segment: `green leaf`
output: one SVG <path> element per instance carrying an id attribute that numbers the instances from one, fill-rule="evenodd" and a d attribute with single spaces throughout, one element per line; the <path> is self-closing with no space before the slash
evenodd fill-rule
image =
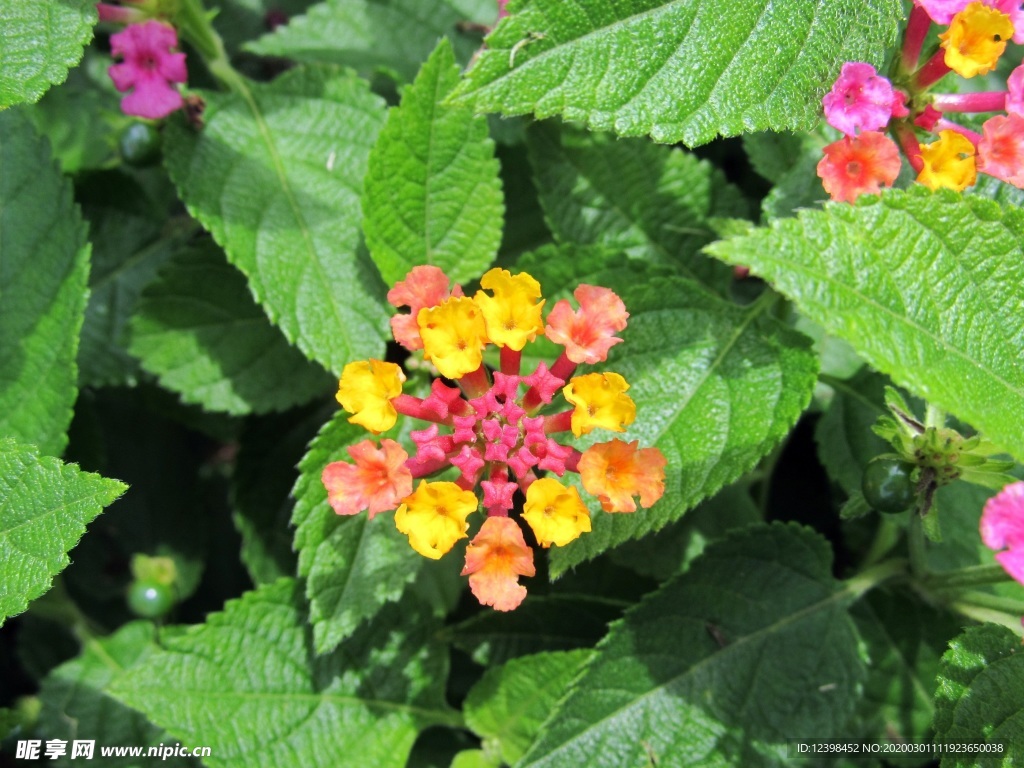
<path id="1" fill-rule="evenodd" d="M 537 595 L 532 593 L 515 611 L 505 613 L 494 611 L 482 612 L 456 626 L 453 631 L 452 644 L 467 653 L 475 662 L 484 666 L 494 666 L 515 658 L 547 651 L 557 651 L 590 648 L 606 634 L 608 624 L 621 616 L 624 606 L 599 595 L 574 592 L 570 594 Z"/>
<path id="2" fill-rule="evenodd" d="M 534 113 L 539 119 L 558 114 L 569 120 L 585 122 L 591 130 L 612 130 L 623 136 L 650 135 L 656 142 L 698 145 L 721 135 L 729 136 L 756 130 L 807 129 L 819 121 L 822 96 L 844 61 L 867 61 L 879 66 L 895 38 L 903 4 L 895 0 L 573 0 L 536 0 L 523 4 L 487 38 L 487 44 L 456 95 L 467 97 L 479 111 L 499 111 L 505 114 Z"/>
<path id="3" fill-rule="evenodd" d="M 999 757 L 970 754 L 943 757 L 941 764 L 942 768 L 1013 766 L 1017 760 L 1024 759 L 1024 657 L 1019 636 L 1007 629 L 993 624 L 969 628 L 952 642 L 942 658 L 935 698 L 935 743 L 956 744 L 1004 744 L 1005 750 Z"/>
<path id="4" fill-rule="evenodd" d="M 539 654 L 513 660 L 502 666 L 488 670 L 466 697 L 464 711 L 467 726 L 481 738 L 497 747 L 504 762 L 510 766 L 521 758 L 537 736 L 541 726 L 578 672 L 580 667 L 592 654 L 589 649 Z"/>
<path id="5" fill-rule="evenodd" d="M 20 0 L 0 0 L 0 50 L 4 51 L 0 59 L 0 109 L 23 102 L 36 102 L 50 86 L 64 81 L 70 68 L 76 65 L 82 56 L 84 47 L 92 37 L 92 28 L 97 19 L 95 0 L 34 0 L 30 3 Z"/>
<path id="6" fill-rule="evenodd" d="M 0 228 L 4 235 L 0 244 L 0 435 L 37 445 L 43 454 L 58 455 L 63 451 L 77 393 L 75 357 L 86 304 L 89 256 L 85 225 L 72 198 L 71 186 L 54 165 L 46 141 L 38 138 L 22 110 L 12 109 L 0 112 Z M 0 20 L 0 35 L 6 33 Z"/>
<path id="7" fill-rule="evenodd" d="M 751 527 L 710 545 L 687 571 L 644 600 L 615 625 L 547 722 L 520 767 L 585 765 L 597 768 L 654 763 L 660 766 L 707 765 L 781 765 L 786 755 L 786 740 L 799 733 L 838 739 L 854 709 L 866 672 L 856 632 L 844 606 L 850 599 L 831 577 L 831 551 L 826 541 L 810 530 L 789 524 Z"/>
<path id="8" fill-rule="evenodd" d="M 605 515 L 592 500 L 593 530 L 565 547 L 551 549 L 552 574 L 557 577 L 569 568 L 616 545 L 655 532 L 754 467 L 786 435 L 808 403 L 816 378 L 817 362 L 807 339 L 775 321 L 768 313 L 773 301 L 769 295 L 744 308 L 721 300 L 690 281 L 677 278 L 641 280 L 630 264 L 623 269 L 596 270 L 582 282 L 617 287 L 630 313 L 629 325 L 622 335 L 624 342 L 612 348 L 606 368 L 624 375 L 637 408 L 637 419 L 622 438 L 661 449 L 667 460 L 665 495 L 653 508 L 630 514 Z M 538 274 L 548 297 L 554 284 Z M 608 436 L 593 433 L 586 441 L 608 440 Z M 577 264 L 577 279 L 586 265 Z"/>
<path id="9" fill-rule="evenodd" d="M 923 190 L 888 192 L 879 198 L 864 197 L 858 206 L 835 204 L 782 221 L 753 235 L 713 244 L 708 251 L 730 262 L 746 264 L 794 301 L 801 310 L 832 333 L 850 342 L 874 367 L 933 404 L 957 415 L 1019 458 L 1024 458 L 1024 372 L 1019 363 L 1024 337 L 1024 294 L 1017 267 L 1022 258 L 1021 239 L 1024 234 L 1024 212 L 1002 208 L 991 201 Z"/>
<path id="10" fill-rule="evenodd" d="M 145 370 L 157 376 L 164 387 L 179 394 L 185 402 L 198 404 L 209 410 L 237 414 L 279 411 L 307 401 L 330 390 L 332 378 L 290 345 L 278 329 L 274 328 L 249 294 L 243 274 L 226 262 L 222 251 L 209 241 L 177 253 L 155 282 L 146 288 L 131 323 L 132 333 L 130 348 Z"/>
<path id="11" fill-rule="evenodd" d="M 263 55 L 289 58 L 304 63 L 324 63 L 350 66 L 366 73 L 384 71 L 403 81 L 411 81 L 441 36 L 456 41 L 456 52 L 461 61 L 466 61 L 475 48 L 479 47 L 479 40 L 458 34 L 457 25 L 461 22 L 493 23 L 493 6 L 488 18 L 483 14 L 466 15 L 484 9 L 459 6 L 474 5 L 463 0 L 327 0 L 311 7 L 306 15 L 293 19 L 286 25 L 246 46 L 247 50 Z"/>
<path id="12" fill-rule="evenodd" d="M 306 594 L 310 602 L 310 617 L 318 652 L 329 651 L 388 603 L 399 599 L 420 570 L 439 565 L 419 555 L 409 546 L 408 539 L 396 530 L 392 513 L 380 513 L 371 521 L 365 512 L 351 516 L 338 516 L 327 502 L 327 493 L 321 481 L 322 470 L 331 461 L 352 461 L 346 447 L 371 437 L 362 427 L 348 423 L 349 414 L 339 410 L 319 433 L 299 465 L 300 476 L 292 493 L 296 500 L 292 521 L 296 528 L 293 548 L 299 553 L 299 575 L 306 578 Z M 401 424 L 393 430 L 380 436 L 395 439 L 397 431 L 407 425 Z"/>
<path id="13" fill-rule="evenodd" d="M 55 764 L 73 766 L 80 764 L 80 759 L 71 759 L 72 743 L 75 739 L 93 740 L 99 745 L 118 745 L 155 746 L 170 740 L 162 729 L 152 724 L 141 714 L 132 710 L 110 697 L 106 691 L 130 668 L 143 660 L 158 647 L 154 625 L 148 621 L 137 621 L 124 625 L 108 637 L 87 639 L 79 656 L 53 670 L 42 683 L 39 695 L 42 705 L 38 726 L 45 738 L 68 740 L 68 754 Z M 131 766 L 140 764 L 137 757 L 102 757 L 104 766 Z M 187 765 L 197 765 L 192 760 Z M 93 756 L 100 756 L 97 749 Z"/>
<path id="14" fill-rule="evenodd" d="M 193 222 L 168 227 L 167 213 L 135 178 L 121 171 L 111 170 L 87 174 L 79 179 L 76 194 L 90 227 L 90 239 L 92 246 L 92 266 L 89 277 L 90 293 L 78 351 L 79 383 L 84 386 L 112 386 L 136 383 L 139 372 L 139 362 L 128 353 L 126 338 L 129 318 L 144 287 L 153 280 L 176 246 L 191 229 L 197 228 Z"/>
<path id="15" fill-rule="evenodd" d="M 748 217 L 749 206 L 739 190 L 728 183 L 720 171 L 686 151 L 661 147 L 639 139 L 618 140 L 609 134 L 593 134 L 551 122 L 532 126 L 527 136 L 531 162 L 547 222 L 558 241 L 604 245 L 652 262 L 671 266 L 683 275 L 717 288 L 727 285 L 732 271 L 700 254 L 699 249 L 716 238 L 707 220 L 712 217 Z"/>
<path id="16" fill-rule="evenodd" d="M 313 765 L 329 754 L 334 766 L 402 767 L 419 729 L 434 724 L 451 724 L 453 715 L 442 700 L 448 657 L 432 639 L 437 627 L 412 603 L 389 607 L 330 656 L 315 656 L 299 584 L 286 578 L 248 593 L 185 634 L 166 639 L 162 647 L 117 680 L 109 691 L 116 699 L 144 713 L 185 744 L 210 746 L 212 754 L 203 763 L 211 767 L 260 765 L 272 768 Z"/>
<path id="17" fill-rule="evenodd" d="M 80 539 L 88 523 L 125 491 L 127 487 L 120 482 L 80 471 L 76 465 L 67 465 L 55 458 L 40 456 L 34 447 L 19 445 L 9 439 L 0 442 L 0 626 L 7 617 L 23 612 L 29 602 L 50 589 L 53 577 L 69 564 L 68 552 Z"/>
<path id="18" fill-rule="evenodd" d="M 815 434 L 819 457 L 832 479 L 838 482 L 848 496 L 860 491 L 863 472 L 869 461 L 882 453 L 891 452 L 891 446 L 870 430 L 880 416 L 889 414 L 884 404 L 884 391 L 889 382 L 885 377 L 863 368 L 849 380 L 828 379 L 827 384 L 833 388 L 834 394 L 828 408 L 817 423 Z"/>
<path id="19" fill-rule="evenodd" d="M 115 88 L 107 70 L 113 62 L 110 56 L 88 47 L 80 66 L 70 72 L 66 82 L 58 88 L 50 89 L 41 100 L 31 108 L 29 115 L 39 132 L 50 140 L 54 156 L 65 173 L 77 173 L 84 170 L 105 167 L 116 161 L 117 147 L 117 135 L 121 128 L 135 119 L 125 115 L 119 107 L 121 95 Z"/>
<path id="20" fill-rule="evenodd" d="M 230 52 L 271 29 L 270 22 L 280 23 L 282 19 L 273 17 L 277 14 L 284 14 L 284 22 L 289 23 L 297 16 L 307 11 L 309 7 L 315 4 L 313 0 L 218 0 L 216 14 L 213 18 L 213 25 L 224 41 Z"/>
<path id="21" fill-rule="evenodd" d="M 238 80 L 239 94 L 206 93 L 206 127 L 198 132 L 181 119 L 170 122 L 165 132 L 166 165 L 189 211 L 212 233 L 233 264 L 246 274 L 251 291 L 270 317 L 307 355 L 337 374 L 350 360 L 383 355 L 387 314 L 384 309 L 383 287 L 374 267 L 359 249 L 361 213 L 359 202 L 367 156 L 383 120 L 383 104 L 358 77 L 331 70 L 298 68 L 267 85 Z"/>
<path id="22" fill-rule="evenodd" d="M 923 743 L 930 740 L 935 709 L 933 699 L 935 679 L 939 671 L 939 660 L 948 643 L 959 631 L 960 620 L 949 614 L 941 613 L 908 593 L 876 589 L 853 606 L 850 612 L 867 647 L 870 663 L 860 710 L 868 729 L 864 736 L 883 742 Z M 926 756 L 910 766 L 928 763 L 931 758 Z"/>
<path id="23" fill-rule="evenodd" d="M 454 282 L 464 282 L 477 277 L 493 262 L 501 239 L 503 207 L 499 167 L 485 117 L 475 117 L 472 108 L 445 105 L 443 101 L 459 82 L 460 74 L 450 43 L 443 39 L 420 71 L 413 85 L 404 91 L 400 106 L 392 109 L 370 156 L 363 201 L 367 246 L 387 285 L 404 279 L 411 267 L 430 264 L 442 268 Z"/>
<path id="24" fill-rule="evenodd" d="M 729 486 L 702 502 L 680 519 L 666 526 L 656 533 L 622 544 L 610 553 L 613 561 L 643 575 L 663 581 L 684 570 L 705 548 L 710 542 L 722 537 L 726 532 L 762 521 L 762 515 L 751 496 L 749 487 L 741 483 Z"/>
<path id="25" fill-rule="evenodd" d="M 296 573 L 297 559 L 292 549 L 292 532 L 289 525 L 294 506 L 290 493 L 296 478 L 296 466 L 304 455 L 306 447 L 326 418 L 327 410 L 322 404 L 315 404 L 297 413 L 293 411 L 248 420 L 240 436 L 237 461 L 231 477 L 231 499 L 234 523 L 242 538 L 241 559 L 255 584 L 270 583 L 278 578 Z"/>
<path id="26" fill-rule="evenodd" d="M 806 144 L 809 140 L 807 136 L 791 132 L 760 132 L 743 134 L 742 143 L 752 166 L 757 173 L 774 184 L 779 184 L 788 175 L 793 166 L 804 153 Z"/>

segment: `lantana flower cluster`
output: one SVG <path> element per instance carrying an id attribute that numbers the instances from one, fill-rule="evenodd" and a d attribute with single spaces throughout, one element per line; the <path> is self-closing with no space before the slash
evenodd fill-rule
<path id="1" fill-rule="evenodd" d="M 816 171 L 833 200 L 852 202 L 859 195 L 892 186 L 901 170 L 900 148 L 917 174 L 917 181 L 932 189 L 946 188 L 961 191 L 976 183 L 978 173 L 984 173 L 1019 187 L 1024 187 L 1024 63 L 1012 71 L 1005 91 L 954 94 L 930 93 L 931 87 L 951 72 L 967 79 L 992 72 L 1010 40 L 1024 43 L 1024 15 L 1020 0 L 915 0 L 892 79 L 880 75 L 870 63 L 845 62 L 835 83 L 823 100 L 825 120 L 845 136 L 826 147 Z M 985 121 L 980 134 L 950 120 L 948 115 L 955 113 L 997 113 Z M 940 47 L 922 64 L 919 59 L 932 22 L 947 28 L 939 34 Z M 919 136 L 938 138 L 921 142 Z"/>
<path id="2" fill-rule="evenodd" d="M 629 513 L 655 503 L 664 493 L 665 459 L 659 450 L 614 438 L 581 451 L 560 441 L 567 432 L 577 438 L 596 429 L 623 432 L 637 414 L 626 380 L 614 371 L 575 374 L 578 366 L 604 362 L 629 318 L 624 303 L 611 289 L 581 284 L 573 294 L 579 308 L 559 300 L 544 319 L 540 285 L 531 275 L 493 268 L 480 279 L 481 290 L 470 298 L 436 266 L 417 266 L 387 294 L 392 306 L 410 309 L 391 320 L 395 340 L 411 352 L 419 350 L 444 378 L 433 379 L 429 396 L 422 398 L 403 393 L 404 373 L 398 364 L 373 359 L 345 365 L 336 397 L 353 422 L 376 434 L 392 429 L 400 413 L 429 423 L 410 435 L 416 449 L 411 457 L 395 439 L 366 440 L 347 448 L 351 460 L 329 463 L 321 473 L 331 506 L 340 515 L 395 511 L 395 524 L 418 554 L 437 560 L 468 534 L 471 514 L 482 511 L 485 518 L 466 549 L 464 573 L 477 600 L 504 612 L 516 608 L 527 594 L 518 577 L 535 575 L 533 552 L 524 535 L 523 522 L 541 547 L 564 546 L 591 529 L 590 513 L 577 488 L 562 481 L 567 473 L 579 473 L 584 490 L 598 499 L 605 513 Z M 522 349 L 541 335 L 564 348 L 550 367 L 542 361 L 529 373 L 521 371 Z M 498 349 L 499 370 L 490 371 L 483 361 L 488 344 Z M 459 476 L 454 481 L 428 479 L 454 466 Z M 518 512 L 516 491 L 526 498 Z"/>
<path id="3" fill-rule="evenodd" d="M 187 81 L 186 55 L 178 51 L 178 31 L 161 15 L 160 0 L 123 0 L 125 5 L 97 3 L 100 21 L 127 25 L 122 31 L 112 34 L 110 40 L 112 54 L 123 59 L 109 68 L 108 72 L 118 92 L 128 92 L 120 103 L 124 114 L 151 119 L 161 119 L 184 106 L 184 98 L 176 86 Z"/>

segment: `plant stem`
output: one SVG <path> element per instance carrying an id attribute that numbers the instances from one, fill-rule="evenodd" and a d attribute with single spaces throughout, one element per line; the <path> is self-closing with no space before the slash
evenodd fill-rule
<path id="1" fill-rule="evenodd" d="M 983 608 L 1001 611 L 1015 616 L 1024 616 L 1024 601 L 1018 599 L 1005 597 L 984 592 L 970 591 L 961 594 L 956 602 L 966 603 Z"/>
<path id="2" fill-rule="evenodd" d="M 228 89 L 238 92 L 246 90 L 243 78 L 231 65 L 222 40 L 210 23 L 210 17 L 203 7 L 200 0 L 181 0 L 174 20 L 181 34 L 195 49 L 203 59 L 211 73 Z"/>
<path id="3" fill-rule="evenodd" d="M 999 564 L 975 566 L 946 572 L 932 573 L 921 579 L 922 586 L 929 590 L 943 590 L 986 585 L 1011 581 L 1013 580 Z"/>
<path id="4" fill-rule="evenodd" d="M 873 541 L 861 564 L 861 568 L 867 568 L 876 564 L 897 544 L 901 536 L 901 528 L 886 517 L 882 516 Z"/>
<path id="5" fill-rule="evenodd" d="M 976 605 L 970 602 L 964 601 L 950 604 L 949 608 L 967 617 L 979 622 L 1001 624 L 1021 635 L 1022 631 L 1021 618 L 998 610 Z"/>
<path id="6" fill-rule="evenodd" d="M 925 577 L 928 573 L 925 539 L 922 520 L 919 514 L 911 512 L 908 530 L 908 548 L 911 570 L 915 577 Z"/>
<path id="7" fill-rule="evenodd" d="M 885 561 L 865 570 L 845 581 L 844 592 L 855 600 L 878 585 L 893 578 L 906 574 L 908 564 L 905 559 L 900 558 Z"/>

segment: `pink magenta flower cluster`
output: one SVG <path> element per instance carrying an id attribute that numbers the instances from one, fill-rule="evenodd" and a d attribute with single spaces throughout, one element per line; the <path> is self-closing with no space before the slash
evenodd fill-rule
<path id="1" fill-rule="evenodd" d="M 980 525 L 981 536 L 985 545 L 996 552 L 996 559 L 1013 579 L 1024 585 L 1024 480 L 1006 485 L 1002 491 L 987 502 L 982 515 Z"/>
<path id="2" fill-rule="evenodd" d="M 151 0 L 123 0 L 129 4 L 123 6 L 101 3 L 97 5 L 101 21 L 128 24 L 123 30 L 110 36 L 111 54 L 123 60 L 109 67 L 108 72 L 118 92 L 128 92 L 120 103 L 124 114 L 151 119 L 161 119 L 184 106 L 184 100 L 176 85 L 187 81 L 185 54 L 178 51 L 178 33 L 172 25 L 151 17 L 158 11 Z"/>
<path id="3" fill-rule="evenodd" d="M 391 305 L 411 310 L 391 318 L 395 340 L 411 352 L 420 350 L 449 382 L 434 378 L 429 395 L 422 398 L 403 393 L 404 374 L 398 365 L 377 359 L 346 364 L 339 382 L 338 400 L 354 422 L 378 434 L 394 427 L 399 413 L 428 422 L 427 428 L 411 431 L 412 457 L 395 439 L 367 440 L 347 448 L 350 459 L 326 465 L 321 476 L 336 514 L 395 512 L 395 524 L 418 553 L 435 560 L 451 550 L 459 539 L 468 538 L 469 516 L 482 506 L 486 516 L 466 550 L 464 574 L 480 603 L 505 611 L 517 607 L 527 592 L 517 579 L 536 574 L 520 519 L 541 547 L 564 546 L 591 528 L 590 514 L 576 487 L 559 481 L 567 473 L 578 473 L 585 490 L 596 497 L 606 513 L 624 513 L 654 504 L 664 493 L 665 459 L 660 450 L 617 439 L 592 445 L 583 452 L 556 439 L 560 434 L 584 435 L 598 428 L 620 433 L 635 419 L 636 409 L 623 376 L 609 371 L 574 375 L 578 365 L 603 362 L 627 323 L 628 313 L 621 299 L 608 288 L 580 284 L 574 292 L 577 310 L 566 300 L 558 301 L 544 319 L 540 285 L 531 275 L 492 268 L 481 280 L 481 289 L 471 299 L 436 266 L 418 266 L 387 294 Z M 524 346 L 541 334 L 564 349 L 550 367 L 542 361 L 527 375 L 520 371 Z M 492 371 L 482 362 L 486 346 L 497 346 L 499 369 Z M 458 473 L 455 481 L 427 481 L 450 467 Z M 517 514 L 516 492 L 523 493 L 522 512 Z M 556 405 L 560 396 L 568 407 Z"/>
<path id="4" fill-rule="evenodd" d="M 832 88 L 823 99 L 824 119 L 845 136 L 825 148 L 817 169 L 825 189 L 834 200 L 851 202 L 862 193 L 875 194 L 894 183 L 901 169 L 900 148 L 917 174 L 917 181 L 931 189 L 946 188 L 961 191 L 975 183 L 979 172 L 1024 188 L 1024 65 L 1017 67 L 1008 79 L 1006 91 L 932 95 L 928 90 L 950 71 L 967 78 L 991 72 L 1010 39 L 1024 43 L 1024 15 L 1020 0 L 915 0 L 904 36 L 902 52 L 895 68 L 895 82 L 881 75 L 869 63 L 846 62 Z M 999 112 L 984 122 L 981 135 L 949 120 L 945 115 L 956 112 Z M 932 23 L 949 26 L 939 37 L 940 49 L 924 63 L 918 66 L 923 45 Z M 937 135 L 937 140 L 921 144 L 918 136 Z"/>

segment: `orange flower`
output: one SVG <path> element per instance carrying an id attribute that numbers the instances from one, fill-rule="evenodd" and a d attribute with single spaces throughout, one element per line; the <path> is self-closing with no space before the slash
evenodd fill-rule
<path id="1" fill-rule="evenodd" d="M 573 294 L 580 306 L 579 310 L 573 313 L 570 303 L 564 299 L 557 302 L 548 316 L 545 331 L 549 339 L 565 347 L 565 354 L 571 362 L 592 364 L 606 360 L 609 348 L 623 340 L 613 334 L 625 329 L 629 315 L 622 300 L 611 290 L 603 287 L 580 284 Z"/>
<path id="2" fill-rule="evenodd" d="M 370 520 L 378 512 L 394 510 L 403 499 L 412 492 L 412 476 L 405 464 L 409 457 L 405 450 L 395 441 L 384 438 L 379 449 L 375 448 L 373 441 L 367 440 L 349 447 L 347 451 L 355 463 L 340 461 L 327 464 L 322 473 L 322 481 L 328 492 L 328 501 L 338 515 L 351 515 L 368 508 Z"/>
<path id="3" fill-rule="evenodd" d="M 425 265 L 413 267 L 408 273 L 405 280 L 397 283 L 387 294 L 387 301 L 397 308 L 407 306 L 411 309 L 409 314 L 398 314 L 391 318 L 391 324 L 393 335 L 396 341 L 410 351 L 415 351 L 423 348 L 417 317 L 421 309 L 437 306 L 450 297 L 461 297 L 463 293 L 461 287 L 457 284 L 449 291 L 449 279 L 441 269 L 435 266 Z"/>
<path id="4" fill-rule="evenodd" d="M 506 517 L 488 517 L 466 550 L 466 564 L 460 575 L 469 575 L 470 588 L 481 604 L 493 606 L 496 610 L 507 611 L 515 609 L 526 596 L 526 588 L 518 583 L 518 576 L 535 576 L 532 550 L 526 545 L 522 531 L 514 521 Z"/>
<path id="5" fill-rule="evenodd" d="M 817 172 L 831 198 L 838 201 L 852 202 L 862 193 L 878 194 L 881 186 L 891 187 L 899 174 L 900 161 L 897 147 L 893 141 L 881 133 L 873 131 L 866 131 L 855 137 L 846 136 L 824 148 L 824 156 L 817 166 Z"/>
<path id="6" fill-rule="evenodd" d="M 606 443 L 596 444 L 584 451 L 578 466 L 583 485 L 587 492 L 598 497 L 604 512 L 633 512 L 637 509 L 633 496 L 639 496 L 641 506 L 648 508 L 661 498 L 664 492 L 666 458 L 658 448 L 637 449 L 638 441 L 627 443 L 618 438 Z"/>

